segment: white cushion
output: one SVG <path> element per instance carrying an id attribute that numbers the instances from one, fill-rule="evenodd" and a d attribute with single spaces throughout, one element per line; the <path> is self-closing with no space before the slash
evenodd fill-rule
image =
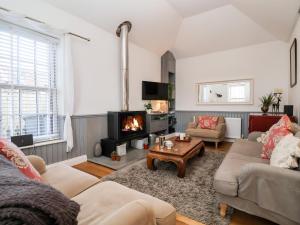
<path id="1" fill-rule="evenodd" d="M 298 158 L 295 158 L 300 156 L 300 147 L 299 149 L 300 139 L 296 137 L 295 137 L 291 134 L 289 134 L 284 137 L 276 146 L 272 153 L 270 160 L 270 165 L 273 166 L 285 168 L 297 168 L 298 166 L 297 159 Z"/>

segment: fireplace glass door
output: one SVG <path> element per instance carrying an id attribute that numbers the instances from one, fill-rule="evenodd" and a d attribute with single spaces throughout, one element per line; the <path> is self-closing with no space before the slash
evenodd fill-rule
<path id="1" fill-rule="evenodd" d="M 122 138 L 127 137 L 134 136 L 141 133 L 145 133 L 146 132 L 145 128 L 145 116 L 144 114 L 132 113 L 124 113 L 120 115 L 120 121 L 119 125 L 121 126 L 119 129 Z"/>

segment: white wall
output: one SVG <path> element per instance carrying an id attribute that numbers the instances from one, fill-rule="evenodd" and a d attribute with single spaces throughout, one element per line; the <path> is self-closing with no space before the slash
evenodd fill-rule
<path id="1" fill-rule="evenodd" d="M 87 42 L 77 38 L 72 38 L 73 42 L 73 55 L 75 78 L 75 114 L 98 114 L 105 113 L 110 110 L 120 110 L 120 74 L 119 39 L 115 36 L 77 17 L 43 2 L 36 0 L 0 0 L 0 6 L 42 21 L 54 28 L 76 33 L 90 38 L 92 42 Z M 150 52 L 133 44 L 130 44 L 129 51 L 130 61 L 129 65 L 130 81 L 130 109 L 135 110 L 143 109 L 143 103 L 141 99 L 141 80 L 160 81 L 160 56 Z"/>
<path id="2" fill-rule="evenodd" d="M 297 55 L 298 53 L 297 62 L 298 73 L 297 76 L 297 85 L 292 88 L 289 88 L 289 104 L 294 105 L 294 115 L 298 116 L 299 119 L 300 117 L 300 100 L 299 96 L 300 92 L 300 82 L 299 78 L 300 62 L 300 22 L 300 18 L 299 18 L 292 35 L 290 41 L 290 46 L 294 40 L 294 38 L 297 38 Z M 288 67 L 288 71 L 289 73 L 289 69 Z"/>
<path id="3" fill-rule="evenodd" d="M 282 88 L 284 92 L 282 105 L 287 103 L 289 78 L 288 73 L 289 58 L 288 51 L 288 44 L 277 41 L 272 42 L 219 52 L 190 58 L 181 59 L 177 60 L 176 71 L 176 110 L 222 111 L 258 111 L 260 108 L 258 98 L 273 91 L 274 88 Z M 243 79 L 250 78 L 254 79 L 254 105 L 196 105 L 197 95 L 195 83 L 238 79 Z"/>

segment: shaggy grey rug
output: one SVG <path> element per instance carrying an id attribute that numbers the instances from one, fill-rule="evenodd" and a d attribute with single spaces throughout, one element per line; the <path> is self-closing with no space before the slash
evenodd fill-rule
<path id="1" fill-rule="evenodd" d="M 201 157 L 195 157 L 188 162 L 186 172 L 186 176 L 183 178 L 177 178 L 177 170 L 175 164 L 162 162 L 158 162 L 158 170 L 154 171 L 147 170 L 146 161 L 142 160 L 102 178 L 102 181 L 111 180 L 136 190 L 158 198 L 171 204 L 176 208 L 177 212 L 190 218 L 208 225 L 228 225 L 230 221 L 230 213 L 225 219 L 219 216 L 218 202 L 216 193 L 213 187 L 213 179 L 215 172 L 221 163 L 225 155 L 224 153 L 215 151 L 208 151 Z"/>

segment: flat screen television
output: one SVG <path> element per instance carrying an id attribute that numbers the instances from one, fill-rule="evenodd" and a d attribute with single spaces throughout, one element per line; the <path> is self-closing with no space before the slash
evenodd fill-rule
<path id="1" fill-rule="evenodd" d="M 163 83 L 146 81 L 142 81 L 142 100 L 168 100 L 168 85 L 167 83 Z"/>

